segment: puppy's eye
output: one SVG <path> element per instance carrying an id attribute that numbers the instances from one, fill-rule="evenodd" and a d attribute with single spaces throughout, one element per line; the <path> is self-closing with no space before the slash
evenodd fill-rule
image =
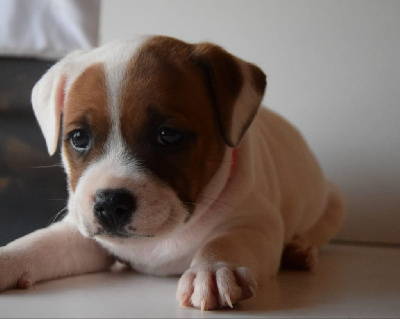
<path id="1" fill-rule="evenodd" d="M 184 136 L 183 132 L 179 131 L 181 130 L 166 127 L 162 127 L 158 130 L 158 134 L 157 139 L 158 144 L 165 146 L 170 146 L 179 144 L 183 140 Z"/>
<path id="2" fill-rule="evenodd" d="M 78 129 L 73 131 L 69 134 L 71 143 L 74 148 L 79 151 L 83 151 L 89 148 L 91 143 L 91 139 L 89 134 L 86 130 L 80 129 Z"/>

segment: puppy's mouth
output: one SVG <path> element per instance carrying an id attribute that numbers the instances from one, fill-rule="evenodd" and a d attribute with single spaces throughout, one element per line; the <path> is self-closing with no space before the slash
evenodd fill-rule
<path id="1" fill-rule="evenodd" d="M 127 238 L 151 238 L 155 237 L 155 235 L 135 232 L 129 233 L 129 232 L 114 230 L 116 231 L 112 231 L 103 229 L 99 229 L 98 231 L 94 233 L 92 237 L 107 236 L 107 237 L 116 238 L 126 239 Z"/>
<path id="2" fill-rule="evenodd" d="M 152 238 L 156 236 L 154 234 L 142 233 L 135 230 L 129 231 L 129 232 L 123 229 L 110 229 L 103 227 L 98 227 L 94 230 L 93 228 L 88 221 L 84 221 L 84 225 L 87 233 L 88 238 L 100 237 L 121 238 L 119 239 L 138 238 Z"/>

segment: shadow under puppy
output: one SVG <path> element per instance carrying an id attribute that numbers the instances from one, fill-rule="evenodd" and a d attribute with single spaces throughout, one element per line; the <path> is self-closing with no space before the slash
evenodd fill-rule
<path id="1" fill-rule="evenodd" d="M 260 106 L 266 85 L 265 75 L 259 68 L 230 54 L 218 46 L 209 43 L 189 44 L 169 37 L 147 36 L 116 41 L 94 50 L 73 52 L 52 67 L 34 87 L 32 95 L 33 107 L 51 155 L 55 153 L 60 135 L 62 143 L 62 159 L 68 179 L 69 190 L 68 213 L 61 221 L 19 239 L 0 249 L 0 290 L 17 287 L 26 288 L 39 281 L 108 269 L 117 259 L 144 273 L 159 275 L 181 275 L 176 296 L 180 304 L 206 310 L 229 306 L 254 295 L 258 285 L 277 273 L 280 265 L 310 269 L 317 263 L 317 247 L 331 239 L 337 232 L 343 220 L 344 206 L 339 190 L 325 179 L 315 158 L 298 131 L 278 115 Z"/>

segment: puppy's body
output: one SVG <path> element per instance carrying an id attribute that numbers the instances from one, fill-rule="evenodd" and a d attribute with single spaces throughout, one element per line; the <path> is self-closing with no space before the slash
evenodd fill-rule
<path id="1" fill-rule="evenodd" d="M 63 161 L 68 177 L 70 194 L 68 214 L 63 221 L 13 242 L 0 250 L 0 288 L 25 287 L 37 281 L 109 268 L 115 258 L 142 272 L 157 275 L 183 274 L 179 282 L 177 296 L 181 304 L 207 309 L 229 306 L 254 294 L 258 283 L 275 274 L 280 265 L 312 268 L 316 262 L 316 246 L 323 244 L 335 235 L 343 220 L 343 203 L 339 191 L 324 178 L 317 162 L 297 130 L 276 114 L 264 108 L 258 109 L 265 89 L 265 79 L 261 70 L 210 44 L 190 45 L 171 38 L 152 37 L 131 41 L 120 41 L 88 53 L 74 53 L 52 68 L 37 85 L 33 94 L 33 103 L 51 155 L 56 150 L 59 118 L 63 113 Z"/>

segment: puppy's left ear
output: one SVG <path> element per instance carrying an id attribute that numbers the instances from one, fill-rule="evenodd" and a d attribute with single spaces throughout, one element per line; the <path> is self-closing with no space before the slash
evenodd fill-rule
<path id="1" fill-rule="evenodd" d="M 223 138 L 226 144 L 231 147 L 236 147 L 240 142 L 255 116 L 262 100 L 266 86 L 266 76 L 262 70 L 256 66 L 240 59 L 232 55 L 220 47 L 209 43 L 199 43 L 195 47 L 193 56 L 205 75 L 206 81 L 211 97 L 218 124 Z"/>
<path id="2" fill-rule="evenodd" d="M 50 68 L 35 85 L 32 91 L 31 100 L 34 112 L 45 139 L 49 154 L 52 155 L 56 152 L 60 127 L 60 118 L 63 110 L 70 63 L 75 57 L 82 55 L 85 51 L 78 50 L 71 53 Z"/>

